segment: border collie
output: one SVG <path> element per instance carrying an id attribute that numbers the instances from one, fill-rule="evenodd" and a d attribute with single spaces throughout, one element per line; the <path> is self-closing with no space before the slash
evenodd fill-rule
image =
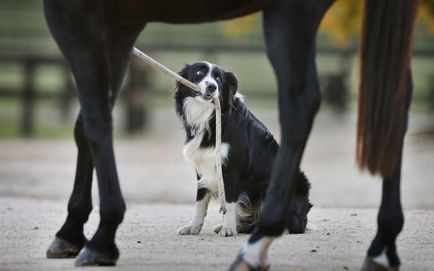
<path id="1" fill-rule="evenodd" d="M 222 111 L 222 142 L 221 149 L 223 164 L 222 168 L 226 198 L 226 205 L 227 211 L 223 216 L 223 224 L 215 227 L 215 232 L 225 236 L 232 236 L 238 233 L 250 233 L 253 229 L 257 220 L 261 204 L 265 196 L 272 171 L 274 159 L 278 150 L 278 144 L 265 126 L 246 108 L 241 95 L 237 93 L 238 82 L 233 73 L 225 71 L 216 65 L 206 62 L 199 62 L 192 65 L 188 65 L 178 74 L 200 86 L 200 92 L 193 90 L 178 83 L 175 95 L 177 114 L 183 122 L 186 134 L 186 141 L 183 154 L 187 161 L 193 164 L 197 175 L 197 186 L 196 209 L 192 221 L 186 226 L 178 230 L 179 235 L 199 234 L 202 228 L 210 199 L 217 196 L 217 184 L 215 162 L 215 107 L 213 103 L 213 98 L 219 95 Z M 295 196 L 291 205 L 288 229 L 290 233 L 304 233 L 307 222 L 307 214 L 312 206 L 309 200 L 310 183 L 303 173 L 299 171 L 296 185 Z"/>

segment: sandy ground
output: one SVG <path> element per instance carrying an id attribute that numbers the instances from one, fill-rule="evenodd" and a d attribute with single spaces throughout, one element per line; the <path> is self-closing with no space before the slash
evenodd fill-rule
<path id="1" fill-rule="evenodd" d="M 202 234 L 198 236 L 177 236 L 176 230 L 187 223 L 192 215 L 195 190 L 195 178 L 191 168 L 183 159 L 181 154 L 184 137 L 179 123 L 171 110 L 161 109 L 154 112 L 151 132 L 142 137 L 116 140 L 115 146 L 121 183 L 128 207 L 124 223 L 120 227 L 117 239 L 122 255 L 117 268 L 121 270 L 224 270 L 232 260 L 247 236 L 243 235 L 231 238 L 223 238 L 212 233 L 212 226 L 219 223 L 221 219 L 215 206 L 210 211 Z M 380 201 L 381 185 L 378 179 L 359 172 L 354 165 L 354 115 L 337 119 L 330 114 L 322 113 L 318 119 L 308 145 L 302 165 L 312 183 L 311 201 L 315 204 L 309 218 L 318 229 L 303 235 L 286 235 L 274 243 L 271 252 L 274 270 L 358 270 L 375 229 L 376 208 Z M 33 141 L 10 140 L 0 142 L 0 255 L 0 270 L 54 270 L 73 269 L 73 260 L 47 260 L 44 252 L 66 215 L 66 205 L 71 188 L 75 168 L 76 150 L 72 140 L 55 140 Z M 434 270 L 434 165 L 434 140 L 423 133 L 432 122 L 428 117 L 418 116 L 412 118 L 404 153 L 402 193 L 407 225 L 399 239 L 399 250 L 403 263 L 402 270 Z M 256 110 L 256 115 L 267 124 L 274 133 L 278 134 L 274 111 Z M 86 228 L 86 235 L 91 237 L 98 222 L 98 211 L 96 207 Z M 94 189 L 94 206 L 98 206 L 98 192 Z"/>
<path id="2" fill-rule="evenodd" d="M 196 236 L 178 236 L 176 230 L 188 222 L 191 216 L 192 206 L 183 204 L 129 204 L 128 211 L 117 235 L 118 245 L 122 254 L 116 268 L 106 268 L 121 270 L 225 270 L 248 236 L 244 235 L 225 238 L 213 233 L 212 227 L 220 222 L 221 218 L 218 214 L 216 205 L 211 209 L 201 234 Z M 273 270 L 358 270 L 365 254 L 365 250 L 372 236 L 372 230 L 375 224 L 375 211 L 371 209 L 313 208 L 310 219 L 317 229 L 302 235 L 285 235 L 273 244 L 270 255 L 273 261 Z M 69 270 L 74 268 L 72 259 L 45 259 L 45 250 L 51 241 L 52 236 L 62 221 L 65 214 L 63 201 L 44 201 L 28 199 L 4 198 L 0 200 L 1 228 L 0 270 Z M 434 211 L 406 211 L 406 226 L 399 239 L 399 250 L 403 263 L 402 270 L 433 270 L 434 264 L 433 246 L 434 242 Z M 98 222 L 97 210 L 93 210 L 89 223 L 85 227 L 86 236 L 90 237 Z"/>

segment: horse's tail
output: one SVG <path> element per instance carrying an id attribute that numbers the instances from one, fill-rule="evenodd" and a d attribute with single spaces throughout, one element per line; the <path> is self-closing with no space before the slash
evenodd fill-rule
<path id="1" fill-rule="evenodd" d="M 356 153 L 357 163 L 361 169 L 367 169 L 373 174 L 379 174 L 383 177 L 390 177 L 398 167 L 401 156 L 401 150 L 407 107 L 406 103 L 411 81 L 409 74 L 412 43 L 412 35 L 417 10 L 418 0 L 365 0 L 363 25 L 360 54 L 361 64 L 361 70 L 359 98 L 359 106 Z"/>

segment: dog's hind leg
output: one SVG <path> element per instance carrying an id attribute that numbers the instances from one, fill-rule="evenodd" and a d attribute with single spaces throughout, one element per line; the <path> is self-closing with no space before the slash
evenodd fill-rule
<path id="1" fill-rule="evenodd" d="M 333 0 L 309 0 L 303 1 L 291 0 L 266 1 L 264 8 L 264 29 L 268 56 L 273 67 L 278 81 L 279 100 L 279 114 L 281 130 L 281 144 L 275 162 L 270 183 L 257 226 L 253 234 L 241 250 L 237 260 L 231 265 L 230 270 L 260 270 L 268 268 L 267 251 L 274 238 L 282 234 L 287 224 L 292 193 L 303 153 L 313 122 L 320 103 L 320 95 L 315 64 L 315 38 L 317 29 L 323 15 L 331 4 Z"/>
<path id="2" fill-rule="evenodd" d="M 67 220 L 59 233 L 64 237 L 78 235 L 82 242 L 82 235 L 78 234 L 90 211 L 90 193 L 86 190 L 91 186 L 89 174 L 92 166 L 91 161 L 96 169 L 100 198 L 100 223 L 96 232 L 79 255 L 76 261 L 76 265 L 114 265 L 118 259 L 119 253 L 115 243 L 115 235 L 118 225 L 122 222 L 125 210 L 125 205 L 120 189 L 113 150 L 112 121 L 111 111 L 122 81 L 134 42 L 144 25 L 111 22 L 109 23 L 103 8 L 104 2 L 100 2 L 87 6 L 81 1 L 64 1 L 44 0 L 44 9 L 47 21 L 52 34 L 58 44 L 68 63 L 75 78 L 81 109 L 77 128 L 79 128 L 80 144 L 88 144 L 87 153 L 85 147 L 78 148 L 81 152 L 77 169 L 84 170 L 85 178 L 80 178 L 81 173 L 77 172 L 77 181 L 70 203 L 73 208 L 69 215 L 74 218 Z"/>

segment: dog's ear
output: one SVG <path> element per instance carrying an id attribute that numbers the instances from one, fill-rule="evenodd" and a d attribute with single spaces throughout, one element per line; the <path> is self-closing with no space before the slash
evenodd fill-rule
<path id="1" fill-rule="evenodd" d="M 225 75 L 226 81 L 228 86 L 231 91 L 231 92 L 234 96 L 238 88 L 238 81 L 234 74 L 231 72 L 226 72 Z"/>
<path id="2" fill-rule="evenodd" d="M 187 78 L 188 74 L 188 71 L 190 67 L 190 65 L 189 64 L 185 64 L 184 68 L 179 72 L 178 73 L 180 76 L 186 79 L 189 79 Z M 179 88 L 182 84 L 178 82 L 176 82 L 176 89 L 180 89 Z"/>

